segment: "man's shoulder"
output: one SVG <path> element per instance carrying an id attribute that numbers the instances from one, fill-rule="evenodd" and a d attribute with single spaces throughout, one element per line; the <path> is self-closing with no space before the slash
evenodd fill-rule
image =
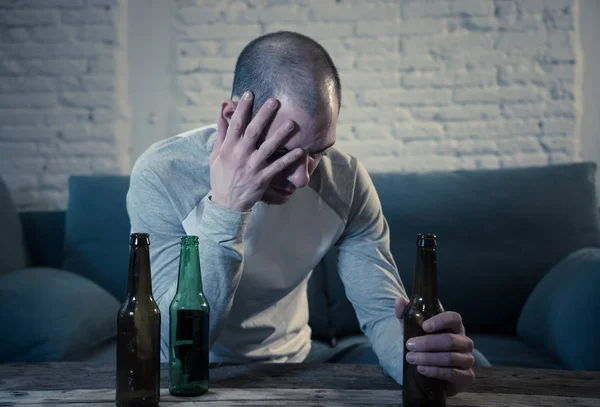
<path id="1" fill-rule="evenodd" d="M 361 170 L 362 166 L 357 158 L 337 148 L 333 147 L 328 150 L 311 178 L 310 187 L 317 192 L 324 201 L 346 222 L 354 199 L 355 193 L 356 180 Z"/>
<path id="2" fill-rule="evenodd" d="M 141 193 L 149 199 L 163 198 L 171 202 L 175 207 L 180 217 L 185 216 L 210 189 L 210 181 L 209 158 L 211 153 L 217 126 L 213 125 L 187 131 L 152 144 L 136 161 L 131 173 L 130 186 L 130 193 Z"/>
<path id="3" fill-rule="evenodd" d="M 217 126 L 211 125 L 190 130 L 154 143 L 137 159 L 132 172 L 151 171 L 159 175 L 168 176 L 183 175 L 188 172 L 193 172 L 204 165 L 208 165 L 210 153 L 211 153 Z"/>

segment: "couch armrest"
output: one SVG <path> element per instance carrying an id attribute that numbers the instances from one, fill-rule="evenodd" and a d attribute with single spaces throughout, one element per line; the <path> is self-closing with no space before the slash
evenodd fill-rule
<path id="1" fill-rule="evenodd" d="M 538 284 L 527 300 L 522 310 L 517 327 L 517 334 L 531 345 L 538 346 L 561 362 L 565 367 L 575 370 L 600 370 L 600 353 L 597 348 L 600 343 L 600 325 L 598 321 L 600 313 L 600 248 L 586 248 L 577 251 L 568 256 L 553 268 Z"/>

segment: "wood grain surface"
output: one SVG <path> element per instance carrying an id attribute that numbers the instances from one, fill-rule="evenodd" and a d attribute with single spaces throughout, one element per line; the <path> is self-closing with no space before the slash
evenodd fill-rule
<path id="1" fill-rule="evenodd" d="M 199 398 L 179 398 L 171 396 L 166 389 L 168 385 L 166 365 L 161 366 L 161 406 L 192 406 L 196 405 L 219 406 L 244 405 L 335 406 L 350 405 L 354 406 L 401 405 L 401 387 L 375 365 L 316 364 L 256 364 L 248 365 L 211 366 L 211 390 Z M 447 400 L 448 406 L 480 406 L 484 407 L 509 406 L 571 406 L 600 407 L 600 372 L 577 372 L 573 371 L 493 367 L 476 369 L 476 382 L 464 392 Z M 75 362 L 60 363 L 24 364 L 0 364 L 0 406 L 45 406 L 50 405 L 87 406 L 114 406 L 115 371 L 114 366 Z"/>

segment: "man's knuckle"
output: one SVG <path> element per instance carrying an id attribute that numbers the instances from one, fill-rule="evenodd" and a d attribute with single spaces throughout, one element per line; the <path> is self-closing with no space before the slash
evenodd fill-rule
<path id="1" fill-rule="evenodd" d="M 257 184 L 262 185 L 264 185 L 268 183 L 269 181 L 269 177 L 266 171 L 262 171 L 258 173 L 257 172 L 256 179 L 255 177 Z"/>
<path id="2" fill-rule="evenodd" d="M 244 133 L 244 137 L 246 137 L 250 139 L 254 139 L 257 138 L 258 134 L 258 130 L 257 132 L 252 126 L 248 126 L 245 131 Z"/>
<path id="3" fill-rule="evenodd" d="M 456 336 L 454 334 L 450 334 L 446 336 L 446 345 L 448 349 L 452 349 L 456 347 L 458 341 L 457 340 Z"/>
<path id="4" fill-rule="evenodd" d="M 246 172 L 250 174 L 256 173 L 258 169 L 258 166 L 255 159 L 249 158 L 246 164 Z"/>
<path id="5" fill-rule="evenodd" d="M 232 120 L 229 126 L 233 129 L 235 130 L 239 130 L 243 128 L 243 124 L 241 120 Z"/>
<path id="6" fill-rule="evenodd" d="M 469 368 L 473 367 L 475 362 L 475 357 L 474 359 L 473 355 L 469 355 L 467 362 L 468 362 L 467 365 Z"/>
<path id="7" fill-rule="evenodd" d="M 217 154 L 224 160 L 228 160 L 231 157 L 232 153 L 231 149 L 227 148 L 224 145 Z"/>
<path id="8" fill-rule="evenodd" d="M 285 156 L 276 162 L 278 163 L 277 167 L 279 171 L 283 171 L 289 164 L 289 157 Z"/>
<path id="9" fill-rule="evenodd" d="M 452 316 L 455 321 L 460 324 L 462 324 L 462 318 L 460 314 L 456 312 L 452 312 Z"/>
<path id="10" fill-rule="evenodd" d="M 236 148 L 227 156 L 235 162 L 239 162 L 238 163 L 243 161 L 244 154 L 243 153 L 240 149 Z"/>

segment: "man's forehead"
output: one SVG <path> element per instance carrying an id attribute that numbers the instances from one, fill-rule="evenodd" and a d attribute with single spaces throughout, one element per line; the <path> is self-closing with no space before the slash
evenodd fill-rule
<path id="1" fill-rule="evenodd" d="M 274 135 L 276 130 L 282 126 L 285 120 L 292 120 L 295 124 L 294 134 L 281 146 L 289 150 L 300 147 L 311 152 L 321 150 L 331 145 L 335 140 L 335 123 L 332 123 L 326 115 L 320 115 L 313 118 L 304 112 L 299 112 L 296 110 L 290 110 L 286 109 L 278 112 L 274 119 L 269 132 L 270 136 Z"/>
<path id="2" fill-rule="evenodd" d="M 314 133 L 298 131 L 283 144 L 282 148 L 290 151 L 296 148 L 301 148 L 310 153 L 315 153 L 320 152 L 331 146 L 335 141 L 334 137 L 326 133 Z"/>

